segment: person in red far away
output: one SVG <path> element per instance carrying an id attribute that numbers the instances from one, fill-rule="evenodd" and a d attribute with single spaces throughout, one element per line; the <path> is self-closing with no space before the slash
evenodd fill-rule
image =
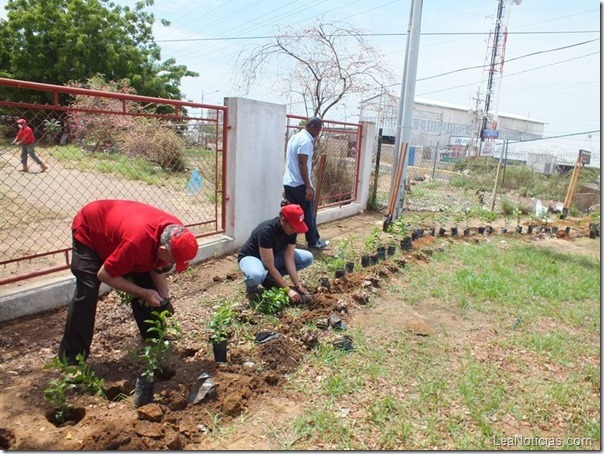
<path id="1" fill-rule="evenodd" d="M 73 243 L 71 269 L 76 278 L 76 290 L 68 311 L 64 334 L 59 347 L 59 358 L 72 365 L 78 363 L 76 358 L 79 353 L 88 358 L 92 342 L 99 289 L 102 282 L 115 289 L 132 295 L 130 303 L 140 333 L 144 339 L 153 337 L 156 333 L 147 331 L 151 326 L 144 320 L 157 320 L 155 313 L 168 309 L 173 314 L 166 274 L 175 265 L 177 273 L 186 270 L 190 261 L 197 256 L 198 244 L 195 235 L 183 225 L 178 218 L 157 208 L 136 201 L 118 200 L 98 200 L 85 205 L 76 215 L 72 223 L 72 235 Z"/>
<path id="2" fill-rule="evenodd" d="M 22 168 L 21 172 L 27 172 L 29 171 L 27 163 L 28 156 L 32 158 L 41 168 L 41 172 L 45 172 L 48 168 L 38 157 L 35 152 L 35 138 L 31 128 L 27 124 L 27 120 L 20 118 L 17 122 L 19 129 L 18 134 L 11 144 L 16 144 L 21 145 L 22 149 L 20 158 L 22 164 Z"/>

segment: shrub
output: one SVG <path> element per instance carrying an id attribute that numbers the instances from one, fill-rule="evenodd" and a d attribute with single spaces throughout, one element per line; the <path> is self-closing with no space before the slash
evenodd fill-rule
<path id="1" fill-rule="evenodd" d="M 171 128 L 160 125 L 157 121 L 149 120 L 139 120 L 126 131 L 122 136 L 122 145 L 123 153 L 130 156 L 142 156 L 151 162 L 158 164 L 161 168 L 177 172 L 184 171 L 186 167 L 184 157 L 184 142 Z"/>
<path id="2" fill-rule="evenodd" d="M 43 128 L 45 133 L 45 137 L 48 143 L 52 143 L 56 141 L 58 135 L 62 128 L 61 123 L 58 119 L 52 118 L 43 120 Z"/>
<path id="3" fill-rule="evenodd" d="M 137 103 L 130 101 L 123 103 L 119 99 L 99 97 L 93 97 L 86 95 L 75 95 L 72 106 L 74 110 L 68 113 L 67 125 L 72 139 L 89 151 L 109 151 L 113 150 L 122 132 L 128 129 L 134 122 L 134 118 L 128 115 L 122 115 L 100 114 L 98 111 L 138 113 L 143 110 Z M 135 94 L 126 80 L 116 81 L 105 81 L 104 76 L 98 75 L 88 79 L 86 83 L 76 82 L 71 82 L 66 85 L 77 88 L 87 88 L 96 90 L 123 93 Z"/>
<path id="4" fill-rule="evenodd" d="M 516 209 L 516 205 L 507 197 L 503 197 L 500 204 L 500 208 L 504 215 L 513 215 Z"/>
<path id="5" fill-rule="evenodd" d="M 489 157 L 472 157 L 470 158 L 462 159 L 455 162 L 454 167 L 454 171 L 462 171 L 467 170 L 473 173 L 487 173 L 497 168 L 497 161 Z"/>
<path id="6" fill-rule="evenodd" d="M 451 186 L 455 187 L 456 188 L 469 188 L 476 187 L 476 185 L 474 181 L 466 175 L 456 175 L 451 177 L 449 183 L 450 181 Z"/>

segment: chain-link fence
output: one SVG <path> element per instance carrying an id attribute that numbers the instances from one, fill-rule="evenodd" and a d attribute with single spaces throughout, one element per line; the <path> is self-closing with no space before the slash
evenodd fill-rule
<path id="1" fill-rule="evenodd" d="M 542 144 L 507 143 L 500 152 L 502 158 L 482 157 L 463 158 L 439 150 L 408 146 L 407 184 L 404 199 L 404 209 L 411 211 L 432 211 L 463 212 L 469 210 L 491 210 L 508 215 L 517 209 L 525 214 L 533 214 L 538 204 L 559 212 L 563 206 L 570 187 L 574 188 L 568 208 L 574 212 L 585 211 L 600 203 L 600 151 L 589 155 L 589 163 L 577 165 L 579 150 L 574 154 L 555 151 Z M 379 135 L 374 152 L 372 183 L 369 205 L 381 210 L 388 202 L 393 171 L 394 144 L 386 142 Z M 578 173 L 577 181 L 573 182 L 573 172 Z"/>
<path id="2" fill-rule="evenodd" d="M 129 199 L 148 203 L 175 215 L 199 237 L 224 232 L 224 173 L 226 154 L 224 143 L 226 108 L 91 90 L 21 82 L 21 89 L 30 91 L 22 99 L 31 99 L 32 92 L 45 93 L 64 98 L 62 104 L 43 104 L 0 101 L 0 189 L 2 193 L 0 221 L 0 285 L 68 268 L 71 243 L 71 222 L 77 211 L 88 202 L 99 199 Z M 25 119 L 35 139 L 34 149 L 40 164 L 13 142 L 19 132 L 18 119 Z M 14 99 L 20 99 L 18 93 L 13 89 Z"/>
<path id="3" fill-rule="evenodd" d="M 322 132 L 315 142 L 315 149 L 313 155 L 313 164 L 312 180 L 317 192 L 319 208 L 323 208 L 331 206 L 340 206 L 357 200 L 359 163 L 362 128 L 361 124 L 354 124 L 327 120 L 323 120 Z M 286 142 L 303 128 L 307 118 L 288 114 L 286 129 Z M 319 186 L 319 177 L 322 181 Z"/>

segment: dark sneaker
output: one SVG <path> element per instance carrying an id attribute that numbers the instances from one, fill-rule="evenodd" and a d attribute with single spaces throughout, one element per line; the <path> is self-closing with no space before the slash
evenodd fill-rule
<path id="1" fill-rule="evenodd" d="M 309 248 L 314 249 L 324 249 L 328 246 L 329 242 L 330 241 L 319 240 L 316 244 L 312 245 L 309 245 Z"/>

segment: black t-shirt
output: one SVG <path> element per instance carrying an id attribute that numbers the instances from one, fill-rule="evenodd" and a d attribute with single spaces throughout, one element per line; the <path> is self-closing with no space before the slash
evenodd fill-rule
<path id="1" fill-rule="evenodd" d="M 275 255 L 285 250 L 289 244 L 296 244 L 297 234 L 286 235 L 280 224 L 279 217 L 264 221 L 257 226 L 252 232 L 246 243 L 242 246 L 238 255 L 238 261 L 247 256 L 253 256 L 261 259 L 259 249 L 260 247 L 265 248 L 272 249 Z"/>

